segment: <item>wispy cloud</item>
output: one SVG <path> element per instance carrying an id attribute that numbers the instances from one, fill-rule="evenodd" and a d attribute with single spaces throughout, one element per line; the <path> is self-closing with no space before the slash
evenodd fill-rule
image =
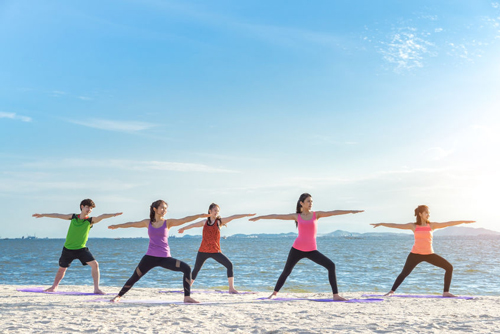
<path id="1" fill-rule="evenodd" d="M 313 143 L 316 144 L 325 144 L 342 146 L 347 145 L 354 145 L 359 144 L 355 141 L 347 140 L 336 140 L 329 136 L 319 135 L 315 135 L 312 137 L 314 141 Z"/>
<path id="2" fill-rule="evenodd" d="M 166 12 L 170 16 L 173 12 L 191 18 L 210 26 L 222 28 L 225 31 L 236 31 L 250 37 L 274 44 L 300 48 L 315 45 L 332 48 L 345 48 L 351 41 L 335 34 L 294 27 L 267 24 L 245 21 L 239 17 L 224 15 L 211 11 L 201 6 L 197 6 L 180 2 L 169 2 L 154 0 L 150 0 L 146 2 L 157 10 Z"/>
<path id="3" fill-rule="evenodd" d="M 432 160 L 441 160 L 449 156 L 453 153 L 454 153 L 454 150 L 447 150 L 440 147 L 433 147 L 428 149 L 424 152 L 426 156 L 427 156 Z"/>
<path id="4" fill-rule="evenodd" d="M 0 112 L 0 119 L 3 118 L 5 118 L 15 120 L 19 120 L 23 122 L 31 122 L 32 120 L 32 118 L 27 116 L 18 115 L 15 113 Z"/>
<path id="5" fill-rule="evenodd" d="M 389 36 L 389 42 L 382 41 L 379 50 L 385 60 L 396 67 L 393 69 L 398 72 L 424 67 L 424 57 L 429 56 L 436 56 L 435 52 L 432 49 L 436 46 L 425 38 L 429 35 L 420 33 L 417 28 L 409 27 L 399 28 Z"/>
<path id="6" fill-rule="evenodd" d="M 85 121 L 77 120 L 69 120 L 70 123 L 76 124 L 92 128 L 110 131 L 133 132 L 137 132 L 149 129 L 158 126 L 157 124 L 149 123 L 145 122 L 131 121 L 123 121 L 100 119 L 90 119 Z"/>
<path id="7" fill-rule="evenodd" d="M 158 161 L 144 161 L 122 160 L 110 160 L 85 160 L 85 169 L 94 168 L 101 168 L 140 171 L 146 172 L 151 171 L 165 171 L 188 172 L 223 173 L 238 173 L 237 171 L 221 168 L 214 167 L 202 164 L 180 162 Z M 49 161 L 42 161 L 22 164 L 24 167 L 33 168 L 42 168 L 55 169 L 68 168 L 73 169 L 82 167 L 80 159 L 65 159 L 57 162 Z"/>

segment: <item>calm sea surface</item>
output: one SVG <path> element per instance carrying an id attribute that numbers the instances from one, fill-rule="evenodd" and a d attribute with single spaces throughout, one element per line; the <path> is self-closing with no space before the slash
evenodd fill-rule
<path id="1" fill-rule="evenodd" d="M 364 237 L 355 239 L 322 237 L 318 238 L 318 249 L 336 263 L 337 277 L 340 292 L 374 291 L 387 292 L 402 268 L 413 243 L 413 236 L 403 237 Z M 500 295 L 500 237 L 443 237 L 434 237 L 434 251 L 448 260 L 454 267 L 454 271 L 451 292 L 458 294 L 487 295 Z M 221 241 L 222 250 L 234 264 L 235 286 L 242 290 L 271 291 L 283 268 L 294 237 L 229 238 Z M 0 240 L 0 284 L 33 285 L 51 286 L 58 267 L 58 260 L 64 243 L 64 239 L 43 239 L 25 240 Z M 122 286 L 132 273 L 147 249 L 149 239 L 97 239 L 88 240 L 87 245 L 100 264 L 102 286 Z M 326 269 L 305 259 L 298 263 L 282 290 L 284 292 L 330 292 Z M 438 293 L 442 292 L 444 271 L 422 262 L 397 290 L 402 293 Z M 201 269 L 195 284 L 194 289 L 223 288 L 228 285 L 225 268 L 210 258 Z M 182 274 L 156 267 L 137 283 L 136 287 L 148 287 L 182 289 Z M 172 256 L 193 266 L 201 239 L 191 238 L 170 238 Z M 92 280 L 89 266 L 83 267 L 77 259 L 72 264 L 62 282 L 63 285 L 92 285 Z"/>

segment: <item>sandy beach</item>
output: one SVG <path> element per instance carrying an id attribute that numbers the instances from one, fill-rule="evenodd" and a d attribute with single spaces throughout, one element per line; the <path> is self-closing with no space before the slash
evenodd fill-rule
<path id="1" fill-rule="evenodd" d="M 161 293 L 155 288 L 133 288 L 122 301 L 146 300 L 152 303 L 133 303 L 121 302 L 117 304 L 91 301 L 100 298 L 110 298 L 114 295 L 99 296 L 89 295 L 65 295 L 19 292 L 18 288 L 30 288 L 34 286 L 0 285 L 1 333 L 83 333 L 87 332 L 116 333 L 326 333 L 338 331 L 345 333 L 437 333 L 460 332 L 487 333 L 500 332 L 500 297 L 482 296 L 471 300 L 394 298 L 385 298 L 383 302 L 367 303 L 333 303 L 302 300 L 284 301 L 260 301 L 256 298 L 268 296 L 268 293 L 233 295 L 213 293 L 193 293 L 193 298 L 205 303 L 196 305 L 168 303 L 182 301 L 182 293 Z M 280 293 L 280 297 L 319 298 L 331 298 L 329 294 Z M 60 291 L 93 292 L 90 286 L 61 286 Z M 343 293 L 346 298 L 362 298 L 363 293 L 358 293 Z M 116 287 L 102 287 L 105 292 L 114 294 L 120 289 Z"/>

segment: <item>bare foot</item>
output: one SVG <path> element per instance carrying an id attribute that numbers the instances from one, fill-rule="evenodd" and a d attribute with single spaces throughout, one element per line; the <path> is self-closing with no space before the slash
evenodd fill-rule
<path id="1" fill-rule="evenodd" d="M 239 293 L 236 289 L 232 288 L 234 289 L 229 289 L 229 294 L 238 294 Z"/>
<path id="2" fill-rule="evenodd" d="M 272 298 L 277 296 L 277 292 L 275 290 L 268 298 L 268 299 L 272 299 Z"/>
<path id="3" fill-rule="evenodd" d="M 448 292 L 443 292 L 443 297 L 457 297 L 457 296 L 452 294 Z"/>
<path id="4" fill-rule="evenodd" d="M 58 288 L 51 287 L 43 291 L 48 292 L 56 292 L 56 289 Z"/>
<path id="5" fill-rule="evenodd" d="M 97 289 L 94 290 L 94 294 L 104 295 L 105 293 L 101 290 L 97 288 Z"/>
<path id="6" fill-rule="evenodd" d="M 348 300 L 342 297 L 337 294 L 334 294 L 333 296 L 333 300 L 342 301 L 346 301 Z"/>
<path id="7" fill-rule="evenodd" d="M 394 291 L 390 290 L 392 291 L 387 292 L 389 293 L 384 294 L 384 296 L 392 296 L 394 293 Z"/>
<path id="8" fill-rule="evenodd" d="M 118 295 L 116 296 L 112 299 L 111 298 L 110 302 L 115 303 L 120 302 L 118 301 L 122 298 Z"/>
<path id="9" fill-rule="evenodd" d="M 184 303 L 199 303 L 199 301 L 197 301 L 192 298 L 188 296 L 185 296 L 184 299 Z"/>

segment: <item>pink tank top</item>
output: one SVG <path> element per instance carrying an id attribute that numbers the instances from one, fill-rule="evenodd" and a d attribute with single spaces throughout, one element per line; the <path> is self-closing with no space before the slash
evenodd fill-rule
<path id="1" fill-rule="evenodd" d="M 158 228 L 154 228 L 150 222 L 148 227 L 149 243 L 148 249 L 146 255 L 157 257 L 171 257 L 170 250 L 168 243 L 168 230 L 166 220 L 164 220 L 163 225 Z"/>
<path id="2" fill-rule="evenodd" d="M 316 214 L 314 211 L 313 214 L 312 219 L 308 220 L 303 220 L 300 214 L 297 214 L 298 230 L 298 236 L 295 241 L 292 247 L 298 250 L 306 252 L 311 251 L 317 250 L 316 238 L 317 230 L 317 223 Z"/>
<path id="3" fill-rule="evenodd" d="M 417 225 L 414 232 L 414 236 L 415 240 L 411 253 L 423 255 L 428 255 L 434 253 L 432 245 L 433 236 L 433 232 L 430 225 L 423 226 Z"/>

